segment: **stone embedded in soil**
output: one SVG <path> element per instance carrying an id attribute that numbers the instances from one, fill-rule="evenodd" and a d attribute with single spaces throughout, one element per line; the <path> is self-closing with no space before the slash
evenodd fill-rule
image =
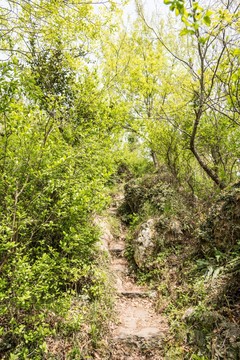
<path id="1" fill-rule="evenodd" d="M 165 319 L 161 316 L 156 314 L 152 307 L 151 301 L 144 299 L 133 300 L 131 299 L 124 299 L 118 306 L 119 319 L 120 323 L 115 329 L 113 333 L 113 337 L 114 341 L 128 343 L 130 344 L 147 343 L 145 344 L 152 347 L 161 345 L 163 339 L 166 337 L 166 332 L 168 327 Z"/>
<path id="2" fill-rule="evenodd" d="M 113 264 L 117 264 L 126 265 L 124 266 L 128 267 L 128 263 L 126 259 L 127 258 L 113 258 L 111 263 Z"/>
<path id="3" fill-rule="evenodd" d="M 122 290 L 124 291 L 119 291 L 117 292 L 119 296 L 120 295 L 128 298 L 137 298 L 148 297 L 148 293 L 147 292 L 139 291 L 135 290 L 137 291 L 126 291 Z"/>
<path id="4" fill-rule="evenodd" d="M 110 267 L 113 271 L 118 272 L 121 274 L 128 274 L 128 269 L 125 265 L 121 264 L 111 264 Z"/>
<path id="5" fill-rule="evenodd" d="M 112 241 L 109 247 L 110 249 L 115 248 L 122 248 L 120 249 L 125 250 L 126 246 L 124 241 L 120 240 L 121 241 Z"/>
<path id="6" fill-rule="evenodd" d="M 125 245 L 121 244 L 113 244 L 109 249 L 110 254 L 113 256 L 119 257 L 123 257 L 124 255 L 125 249 Z"/>
<path id="7" fill-rule="evenodd" d="M 167 336 L 157 328 L 145 328 L 140 331 L 133 333 L 127 333 L 123 330 L 119 335 L 115 336 L 114 341 L 117 342 L 123 342 L 129 344 L 140 344 L 144 345 L 148 347 L 157 347 L 161 346 L 163 339 Z"/>

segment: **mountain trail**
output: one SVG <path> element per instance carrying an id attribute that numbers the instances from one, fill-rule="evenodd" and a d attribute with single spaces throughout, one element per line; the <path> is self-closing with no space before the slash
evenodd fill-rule
<path id="1" fill-rule="evenodd" d="M 111 331 L 109 338 L 110 351 L 111 353 L 109 359 L 114 360 L 141 360 L 146 359 L 157 360 L 164 359 L 161 357 L 162 343 L 167 340 L 168 328 L 168 322 L 166 318 L 160 314 L 157 314 L 154 308 L 153 299 L 156 293 L 152 291 L 146 286 L 138 286 L 130 272 L 127 259 L 125 258 L 126 244 L 125 238 L 127 232 L 121 224 L 120 236 L 117 237 L 112 235 L 108 226 L 104 218 L 99 217 L 97 221 L 104 233 L 101 240 L 110 255 L 110 268 L 114 281 L 114 286 L 117 294 L 115 308 L 116 306 L 117 322 L 112 324 Z M 117 208 L 111 207 L 111 216 L 116 212 Z"/>

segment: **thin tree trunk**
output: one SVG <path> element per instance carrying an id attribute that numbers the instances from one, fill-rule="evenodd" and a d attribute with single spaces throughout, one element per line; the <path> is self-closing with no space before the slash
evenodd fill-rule
<path id="1" fill-rule="evenodd" d="M 201 115 L 201 111 L 197 111 L 199 112 L 196 112 L 196 116 L 193 129 L 191 136 L 190 143 L 190 148 L 192 152 L 199 164 L 209 177 L 214 181 L 217 186 L 221 189 L 225 188 L 226 184 L 222 181 L 220 180 L 218 176 L 203 160 L 200 156 L 195 147 L 195 139 L 197 131 L 198 126 L 200 121 Z"/>
<path id="2" fill-rule="evenodd" d="M 159 165 L 156 153 L 154 150 L 151 150 L 151 154 L 155 168 L 158 169 L 159 167 Z"/>

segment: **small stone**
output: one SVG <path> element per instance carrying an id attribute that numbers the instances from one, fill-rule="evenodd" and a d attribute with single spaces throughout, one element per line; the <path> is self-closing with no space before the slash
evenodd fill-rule
<path id="1" fill-rule="evenodd" d="M 195 308 L 191 307 L 189 307 L 184 313 L 182 317 L 182 321 L 185 321 L 191 317 L 195 310 Z"/>

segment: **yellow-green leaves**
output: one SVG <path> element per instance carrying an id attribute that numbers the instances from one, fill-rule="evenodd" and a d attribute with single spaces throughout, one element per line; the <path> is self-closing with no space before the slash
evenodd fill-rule
<path id="1" fill-rule="evenodd" d="M 208 27 L 212 26 L 211 25 L 211 17 L 214 13 L 208 9 L 206 11 L 200 6 L 198 2 L 194 2 L 192 3 L 192 7 L 191 9 L 187 9 L 184 0 L 177 0 L 171 1 L 168 0 L 164 1 L 165 4 L 170 5 L 170 10 L 175 10 L 175 12 L 176 16 L 180 15 L 182 21 L 186 27 L 179 33 L 183 36 L 188 34 L 192 35 L 196 34 L 196 32 L 200 26 L 206 25 Z"/>
<path id="2" fill-rule="evenodd" d="M 184 28 L 180 33 L 181 36 L 183 36 L 187 34 L 189 34 L 194 35 L 195 33 L 195 31 L 190 29 Z"/>
<path id="3" fill-rule="evenodd" d="M 211 15 L 213 15 L 213 12 L 209 10 L 207 10 L 204 15 L 203 18 L 203 22 L 209 27 L 211 24 Z"/>

